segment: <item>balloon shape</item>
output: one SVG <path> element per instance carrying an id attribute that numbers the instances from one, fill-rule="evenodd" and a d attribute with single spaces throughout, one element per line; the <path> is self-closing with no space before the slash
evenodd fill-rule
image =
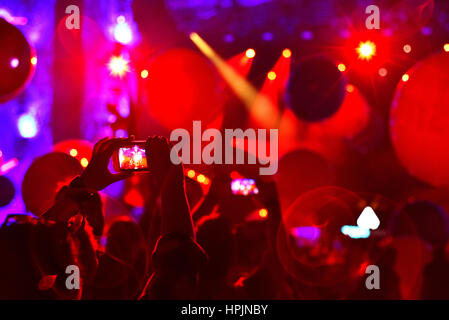
<path id="1" fill-rule="evenodd" d="M 193 120 L 201 120 L 204 125 L 213 120 L 221 110 L 223 101 L 222 97 L 221 82 L 218 73 L 210 62 L 198 53 L 187 49 L 178 49 L 169 50 L 161 54 L 150 64 L 148 77 L 145 81 L 148 102 L 151 114 L 162 123 L 161 124 L 170 129 L 181 128 L 191 128 Z"/>
<path id="2" fill-rule="evenodd" d="M 9 204 L 13 199 L 15 195 L 15 189 L 13 184 L 8 178 L 4 176 L 0 176 L 0 207 L 3 207 Z"/>
<path id="3" fill-rule="evenodd" d="M 35 215 L 39 216 L 46 212 L 53 204 L 56 195 L 60 188 L 68 184 L 78 175 L 82 174 L 82 168 L 79 162 L 74 158 L 66 154 L 59 152 L 52 152 L 34 160 L 25 175 L 22 184 L 22 194 L 26 209 Z"/>
<path id="4" fill-rule="evenodd" d="M 364 206 L 364 200 L 354 193 L 343 188 L 335 187 L 323 187 L 314 189 L 300 196 L 289 208 L 286 212 L 283 219 L 283 226 L 278 234 L 277 243 L 278 254 L 281 262 L 287 272 L 302 283 L 315 287 L 326 287 L 344 283 L 343 287 L 351 282 L 350 280 L 362 276 L 359 272 L 369 255 L 372 242 L 368 239 L 352 239 L 341 232 L 342 226 L 355 226 L 358 217 Z"/>
<path id="5" fill-rule="evenodd" d="M 33 56 L 32 49 L 21 31 L 11 24 L 0 18 L 0 103 L 11 99 L 19 93 L 25 86 L 25 85 L 30 78 L 34 68 L 31 59 Z"/>
<path id="6" fill-rule="evenodd" d="M 305 61 L 291 69 L 289 81 L 287 87 L 287 92 L 289 105 L 298 118 L 311 122 L 321 121 L 335 114 L 341 105 L 345 95 L 345 80 L 342 74 L 338 69 L 335 63 L 323 57 L 315 57 Z"/>
<path id="7" fill-rule="evenodd" d="M 390 136 L 398 157 L 409 173 L 416 178 L 435 186 L 449 186 L 449 150 L 448 146 L 449 136 L 449 96 L 448 92 L 449 82 L 449 54 L 441 53 L 428 58 L 409 71 L 410 79 L 406 82 L 401 82 L 397 89 L 390 116 Z"/>

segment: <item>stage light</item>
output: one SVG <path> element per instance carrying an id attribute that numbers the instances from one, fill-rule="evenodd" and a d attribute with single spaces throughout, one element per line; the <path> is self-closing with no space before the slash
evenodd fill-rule
<path id="1" fill-rule="evenodd" d="M 403 51 L 406 53 L 410 53 L 412 49 L 410 45 L 408 44 L 407 44 L 403 46 Z"/>
<path id="2" fill-rule="evenodd" d="M 347 84 L 346 86 L 346 90 L 349 94 L 350 93 L 354 92 L 354 86 L 350 84 Z"/>
<path id="3" fill-rule="evenodd" d="M 114 136 L 117 138 L 124 138 L 128 136 L 127 131 L 123 129 L 119 129 L 115 131 Z"/>
<path id="4" fill-rule="evenodd" d="M 276 74 L 274 71 L 270 71 L 269 73 L 268 71 L 267 78 L 270 80 L 275 80 L 277 75 Z"/>
<path id="5" fill-rule="evenodd" d="M 287 48 L 283 50 L 282 54 L 284 58 L 290 58 L 292 54 L 291 50 Z"/>
<path id="6" fill-rule="evenodd" d="M 408 74 L 407 73 L 402 76 L 402 80 L 403 82 L 407 82 L 409 79 L 410 78 Z"/>
<path id="7" fill-rule="evenodd" d="M 123 15 L 121 15 L 117 17 L 117 22 L 118 24 L 122 24 L 125 23 L 126 19 Z"/>
<path id="8" fill-rule="evenodd" d="M 387 69 L 385 68 L 380 68 L 378 72 L 378 73 L 381 77 L 385 77 L 388 73 Z"/>
<path id="9" fill-rule="evenodd" d="M 80 161 L 81 166 L 85 168 L 87 167 L 89 163 L 87 159 L 86 158 L 82 158 Z"/>
<path id="10" fill-rule="evenodd" d="M 78 154 L 78 153 L 77 149 L 71 149 L 69 153 L 72 157 L 76 157 Z"/>
<path id="11" fill-rule="evenodd" d="M 146 78 L 147 78 L 149 74 L 148 70 L 142 70 L 141 73 L 141 78 L 145 79 Z"/>
<path id="12" fill-rule="evenodd" d="M 309 30 L 306 30 L 301 33 L 301 38 L 304 40 L 311 40 L 315 37 L 314 36 L 313 32 Z"/>
<path id="13" fill-rule="evenodd" d="M 368 206 L 366 206 L 363 210 L 359 217 L 358 216 L 357 223 L 358 227 L 362 229 L 368 229 L 375 230 L 379 227 L 380 223 L 379 219 L 375 213 L 372 207 Z"/>
<path id="14" fill-rule="evenodd" d="M 1 40 L 0 69 L 1 80 L 0 83 L 0 103 L 7 101 L 13 98 L 24 89 L 32 75 L 32 67 L 30 61 L 33 51 L 23 33 L 17 28 L 9 23 L 5 20 L 0 18 L 0 36 Z"/>
<path id="15" fill-rule="evenodd" d="M 200 174 L 199 176 L 198 174 L 197 180 L 198 182 L 203 183 L 205 182 L 206 178 L 204 175 Z"/>
<path id="16" fill-rule="evenodd" d="M 360 42 L 359 47 L 356 49 L 359 54 L 359 58 L 363 60 L 370 60 L 376 53 L 376 46 L 373 42 L 369 41 L 365 41 L 367 42 Z"/>
<path id="17" fill-rule="evenodd" d="M 30 60 L 32 65 L 36 65 L 37 63 L 37 57 L 35 56 L 30 59 L 32 60 Z"/>
<path id="18" fill-rule="evenodd" d="M 33 116 L 27 114 L 21 115 L 18 120 L 18 127 L 20 135 L 24 138 L 32 138 L 36 136 L 38 129 L 37 131 L 37 126 L 35 118 Z"/>
<path id="19" fill-rule="evenodd" d="M 19 64 L 19 60 L 17 58 L 13 58 L 12 60 L 11 58 L 10 65 L 12 68 L 17 68 Z"/>
<path id="20" fill-rule="evenodd" d="M 15 25 L 24 25 L 27 23 L 28 19 L 24 17 L 16 17 L 11 15 L 8 11 L 4 9 L 0 9 L 0 18 L 4 18 L 8 23 Z"/>
<path id="21" fill-rule="evenodd" d="M 188 170 L 187 175 L 188 177 L 193 178 L 194 178 L 196 174 L 194 170 Z"/>
<path id="22" fill-rule="evenodd" d="M 443 48 L 445 52 L 449 52 L 449 43 L 445 43 L 447 44 L 444 44 Z"/>
<path id="23" fill-rule="evenodd" d="M 426 36 L 430 36 L 431 35 L 433 31 L 431 27 L 427 26 L 424 26 L 423 28 L 422 26 L 421 33 Z"/>
<path id="24" fill-rule="evenodd" d="M 266 218 L 268 217 L 268 213 L 267 209 L 263 208 L 258 211 L 260 212 L 258 212 L 260 217 L 262 218 Z"/>
<path id="25" fill-rule="evenodd" d="M 17 158 L 14 158 L 10 160 L 3 163 L 2 164 L 0 167 L 0 174 L 5 174 L 12 169 L 18 166 L 19 162 Z"/>
<path id="26" fill-rule="evenodd" d="M 110 70 L 112 75 L 121 77 L 127 72 L 129 72 L 129 67 L 128 65 L 129 61 L 125 59 L 121 56 L 112 56 L 109 62 L 108 66 Z"/>
<path id="27" fill-rule="evenodd" d="M 246 52 L 246 57 L 250 59 L 254 58 L 256 54 L 255 50 L 251 48 L 249 49 L 247 49 Z"/>
<path id="28" fill-rule="evenodd" d="M 346 66 L 342 63 L 339 63 L 341 64 L 337 64 L 339 65 L 337 66 L 339 71 L 344 72 L 346 70 Z"/>
<path id="29" fill-rule="evenodd" d="M 125 22 L 125 18 L 123 16 L 119 16 L 117 19 L 117 24 L 114 28 L 114 37 L 116 41 L 125 45 L 129 44 L 132 40 L 132 32 L 130 26 Z"/>

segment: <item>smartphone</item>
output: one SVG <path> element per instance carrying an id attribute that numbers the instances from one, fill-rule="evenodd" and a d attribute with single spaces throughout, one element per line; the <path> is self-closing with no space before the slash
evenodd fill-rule
<path id="1" fill-rule="evenodd" d="M 114 169 L 117 171 L 148 171 L 148 164 L 145 146 L 146 142 L 144 141 L 131 141 L 122 146 L 115 152 L 114 161 Z"/>
<path id="2" fill-rule="evenodd" d="M 231 190 L 234 195 L 243 195 L 245 196 L 254 194 L 258 194 L 259 191 L 255 183 L 255 179 L 233 179 L 231 183 Z"/>

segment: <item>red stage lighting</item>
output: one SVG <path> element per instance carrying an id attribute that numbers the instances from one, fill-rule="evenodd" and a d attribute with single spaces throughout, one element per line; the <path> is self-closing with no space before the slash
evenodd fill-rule
<path id="1" fill-rule="evenodd" d="M 376 46 L 373 42 L 369 41 L 365 41 L 367 42 L 360 42 L 359 45 L 356 50 L 357 50 L 360 59 L 365 60 L 369 60 L 374 56 L 376 55 Z"/>

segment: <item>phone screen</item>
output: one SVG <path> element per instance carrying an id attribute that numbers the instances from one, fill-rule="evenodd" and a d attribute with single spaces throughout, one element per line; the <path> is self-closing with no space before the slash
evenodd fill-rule
<path id="1" fill-rule="evenodd" d="M 148 165 L 146 153 L 146 149 L 138 145 L 132 146 L 119 148 L 118 153 L 119 166 L 120 170 L 148 170 Z"/>
<path id="2" fill-rule="evenodd" d="M 234 195 L 244 195 L 257 194 L 258 192 L 254 179 L 233 179 L 231 183 L 231 190 Z"/>

